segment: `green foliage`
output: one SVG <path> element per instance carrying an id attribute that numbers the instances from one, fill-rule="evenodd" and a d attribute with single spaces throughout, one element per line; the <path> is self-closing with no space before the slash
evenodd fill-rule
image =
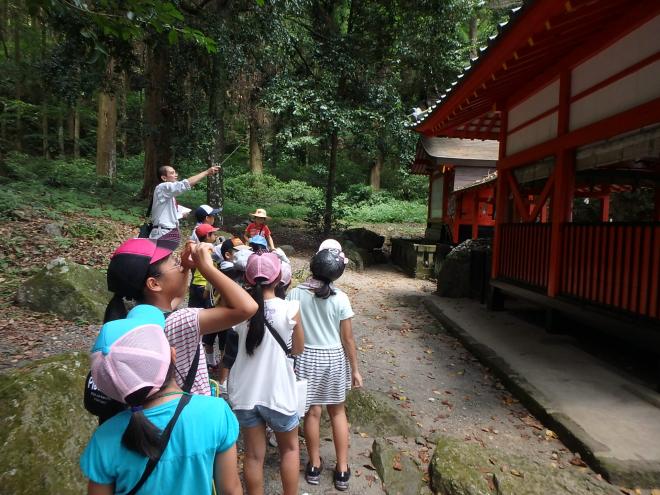
<path id="1" fill-rule="evenodd" d="M 318 200 L 322 197 L 322 191 L 303 182 L 295 180 L 284 182 L 269 174 L 257 175 L 247 173 L 225 180 L 225 189 L 226 197 L 235 201 L 267 206 L 273 204 L 284 203 L 305 205 Z"/>

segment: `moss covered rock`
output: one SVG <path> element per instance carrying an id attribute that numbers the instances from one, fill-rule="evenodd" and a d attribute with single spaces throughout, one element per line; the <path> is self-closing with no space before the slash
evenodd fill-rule
<path id="1" fill-rule="evenodd" d="M 372 446 L 371 460 L 383 483 L 383 487 L 388 495 L 419 495 L 423 486 L 422 476 L 417 466 L 409 456 L 390 445 L 384 439 L 375 439 Z"/>
<path id="2" fill-rule="evenodd" d="M 79 468 L 79 458 L 97 423 L 96 419 L 83 409 L 83 395 L 84 381 L 89 368 L 88 355 L 79 353 L 44 360 L 0 376 L 0 445 L 0 492 L 14 495 L 29 494 L 54 494 L 63 495 L 85 493 L 86 482 Z"/>
<path id="3" fill-rule="evenodd" d="M 359 389 L 352 389 L 348 395 L 346 402 L 347 414 L 353 430 L 364 432 L 374 437 L 403 436 L 413 438 L 419 435 L 419 430 L 415 422 L 386 395 L 377 391 L 370 391 L 363 388 Z"/>
<path id="4" fill-rule="evenodd" d="M 592 476 L 588 472 L 573 468 L 559 469 L 551 466 L 549 462 L 537 461 L 491 449 L 484 448 L 476 444 L 441 436 L 437 438 L 436 448 L 429 467 L 432 487 L 435 493 L 446 495 L 490 495 L 494 493 L 501 495 L 540 495 L 569 493 L 573 495 L 614 495 L 620 492 L 607 483 Z"/>
<path id="5" fill-rule="evenodd" d="M 70 319 L 79 318 L 89 322 L 98 323 L 102 321 L 105 309 L 111 295 L 107 290 L 106 275 L 101 271 L 61 258 L 57 258 L 49 263 L 43 270 L 27 280 L 19 288 L 16 295 L 16 303 L 36 311 L 56 313 Z"/>

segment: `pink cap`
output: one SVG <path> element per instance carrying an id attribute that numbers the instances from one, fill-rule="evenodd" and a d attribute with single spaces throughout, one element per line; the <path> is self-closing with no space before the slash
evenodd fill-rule
<path id="1" fill-rule="evenodd" d="M 247 261 L 246 272 L 246 280 L 252 285 L 256 285 L 256 278 L 263 278 L 266 280 L 266 284 L 269 285 L 277 279 L 281 272 L 281 262 L 278 256 L 273 253 L 256 254 L 256 253 L 250 256 Z"/>
<path id="2" fill-rule="evenodd" d="M 291 283 L 292 275 L 292 268 L 290 264 L 283 261 L 281 263 L 281 282 L 280 280 L 281 285 L 287 285 Z"/>
<path id="3" fill-rule="evenodd" d="M 150 397 L 161 389 L 167 376 L 171 359 L 170 345 L 163 330 L 165 320 L 161 311 L 152 306 L 140 305 L 131 310 L 126 319 L 112 321 L 103 325 L 91 354 L 91 372 L 95 384 L 105 395 L 126 404 L 126 397 L 144 388 L 151 388 L 145 397 Z"/>
<path id="4" fill-rule="evenodd" d="M 125 254 L 141 256 L 149 258 L 149 264 L 152 264 L 170 255 L 177 247 L 155 240 L 140 238 L 133 238 L 127 240 L 121 244 L 113 254 L 113 258 L 118 255 Z"/>

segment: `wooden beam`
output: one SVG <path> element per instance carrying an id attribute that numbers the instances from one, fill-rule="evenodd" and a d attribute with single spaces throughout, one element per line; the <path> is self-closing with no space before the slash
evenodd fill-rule
<path id="1" fill-rule="evenodd" d="M 565 134 L 507 157 L 501 158 L 498 163 L 498 170 L 509 170 L 533 162 L 554 154 L 561 150 L 572 149 L 591 143 L 613 137 L 642 127 L 660 122 L 660 98 L 655 99 L 599 121 L 569 132 Z"/>
<path id="2" fill-rule="evenodd" d="M 529 217 L 529 221 L 535 221 L 546 202 L 550 192 L 551 192 L 554 185 L 556 169 L 548 178 L 540 195 Z"/>
<path id="3" fill-rule="evenodd" d="M 519 185 L 513 173 L 507 174 L 507 179 L 509 183 L 509 187 L 513 195 L 516 208 L 521 217 L 524 222 L 530 222 L 529 213 L 529 206 L 525 199 L 522 196 L 519 189 Z"/>

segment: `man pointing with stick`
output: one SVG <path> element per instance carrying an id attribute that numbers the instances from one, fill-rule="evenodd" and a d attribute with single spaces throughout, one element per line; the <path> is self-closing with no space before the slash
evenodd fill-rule
<path id="1" fill-rule="evenodd" d="M 215 165 L 202 172 L 187 179 L 179 181 L 177 172 L 173 167 L 165 165 L 160 167 L 158 171 L 161 181 L 155 188 L 152 201 L 151 215 L 153 226 L 149 239 L 168 239 L 180 242 L 179 220 L 185 213 L 181 212 L 181 207 L 177 206 L 176 196 L 188 191 L 205 177 L 217 174 L 220 170 L 220 166 Z"/>

